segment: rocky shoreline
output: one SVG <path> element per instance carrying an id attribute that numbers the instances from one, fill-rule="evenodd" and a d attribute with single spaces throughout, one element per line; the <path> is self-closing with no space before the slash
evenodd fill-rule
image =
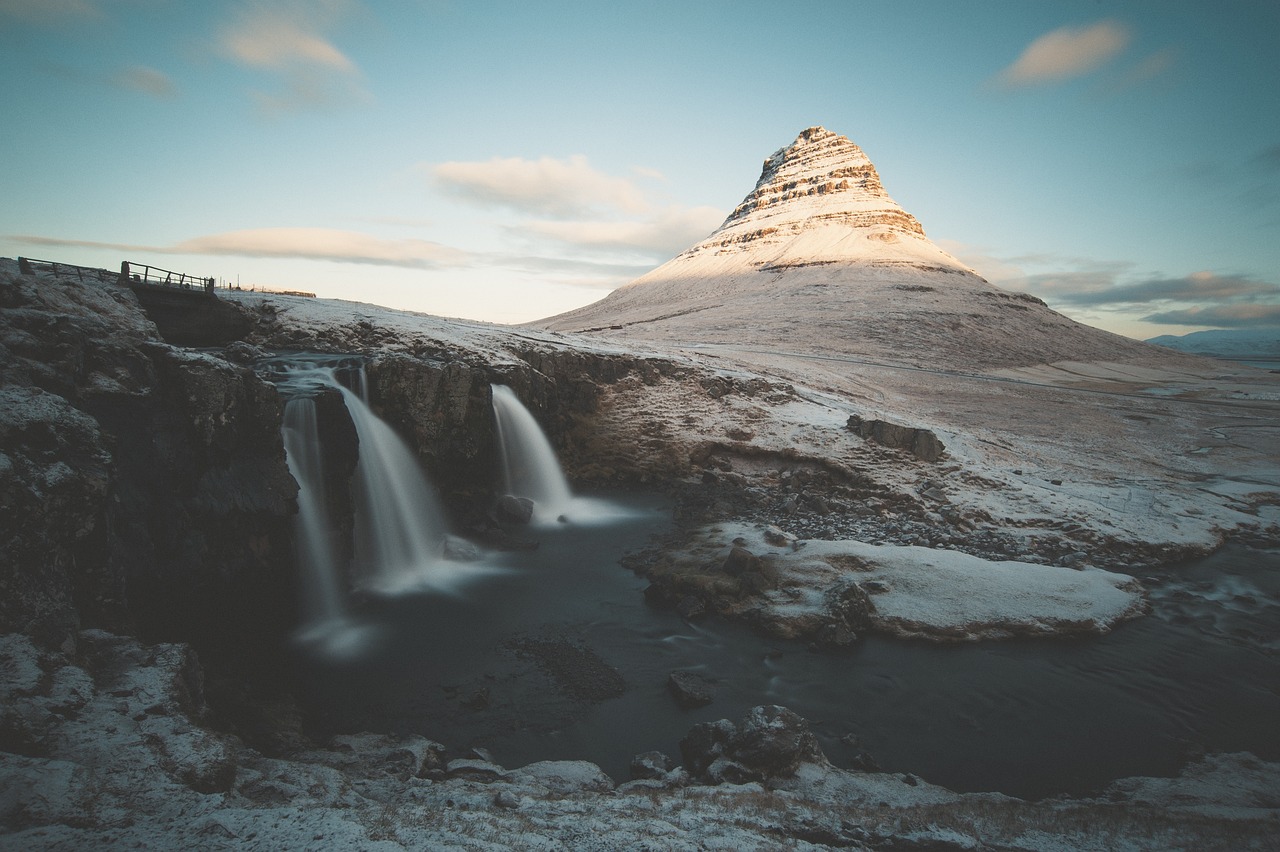
<path id="1" fill-rule="evenodd" d="M 610 849 L 625 848 L 770 850 L 836 848 L 874 850 L 1007 849 L 1267 849 L 1274 839 L 1280 767 L 1245 754 L 1208 756 L 1189 765 L 1177 779 L 1122 778 L 1096 798 L 1028 802 L 997 794 L 955 794 L 910 775 L 839 770 L 828 763 L 802 718 L 777 706 L 759 706 L 737 723 L 727 720 L 695 726 L 681 743 L 682 766 L 659 754 L 638 755 L 631 779 L 618 782 L 584 761 L 546 761 L 508 770 L 477 753 L 454 757 L 444 746 L 423 738 L 353 733 L 272 758 L 206 726 L 200 664 L 187 646 L 150 644 L 93 630 L 79 632 L 70 651 L 43 650 L 21 634 L 0 635 L 0 727 L 6 736 L 0 762 L 0 849 L 166 848 L 178 841 L 210 849 Z"/>

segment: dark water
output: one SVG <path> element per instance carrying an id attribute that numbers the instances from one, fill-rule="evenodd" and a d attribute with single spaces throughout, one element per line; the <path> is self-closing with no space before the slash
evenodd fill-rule
<path id="1" fill-rule="evenodd" d="M 538 532 L 539 550 L 497 558 L 512 571 L 477 581 L 460 597 L 411 596 L 367 603 L 360 616 L 384 628 L 379 647 L 348 663 L 307 662 L 310 709 L 334 730 L 388 730 L 419 733 L 454 747 L 483 745 L 506 767 L 543 759 L 590 759 L 622 782 L 632 755 L 657 748 L 679 759 L 678 742 L 695 722 L 740 717 L 751 705 L 781 703 L 809 719 L 833 763 L 844 766 L 863 748 L 886 770 L 915 774 L 958 791 L 995 790 L 1026 797 L 1089 792 L 1125 775 L 1171 775 L 1201 752 L 1248 750 L 1268 759 L 1280 759 L 1280 552 L 1230 548 L 1204 560 L 1164 569 L 1151 587 L 1154 612 L 1101 638 L 944 646 L 867 637 L 848 653 L 812 652 L 799 643 L 778 643 L 715 620 L 692 624 L 643 603 L 644 582 L 616 564 L 621 553 L 642 546 L 669 523 L 660 503 L 631 498 L 624 502 L 638 513 L 627 521 Z M 511 641 L 563 642 L 587 648 L 621 673 L 627 687 L 621 696 L 594 702 L 570 696 L 537 660 L 518 654 Z M 704 708 L 682 711 L 665 689 L 672 670 L 699 670 L 719 680 L 716 701 Z"/>

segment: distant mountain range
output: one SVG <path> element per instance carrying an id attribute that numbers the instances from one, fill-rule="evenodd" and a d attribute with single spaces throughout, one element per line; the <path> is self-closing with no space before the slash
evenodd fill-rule
<path id="1" fill-rule="evenodd" d="M 1151 338 L 1146 342 L 1193 354 L 1245 360 L 1280 360 L 1280 328 L 1262 328 L 1256 329 L 1212 330 L 1193 332 L 1182 336 L 1164 335 Z"/>
<path id="2" fill-rule="evenodd" d="M 594 304 L 529 325 L 563 331 L 600 333 L 615 338 L 694 345 L 750 347 L 945 369 L 984 370 L 1063 361 L 1168 361 L 1168 352 L 1069 320 L 1033 296 L 999 290 L 928 239 L 921 224 L 888 195 L 872 162 L 855 143 L 821 127 L 811 127 L 767 158 L 754 189 L 713 234 L 661 266 Z"/>

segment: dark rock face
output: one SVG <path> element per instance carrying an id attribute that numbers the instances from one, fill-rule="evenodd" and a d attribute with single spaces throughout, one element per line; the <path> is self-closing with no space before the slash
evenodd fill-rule
<path id="1" fill-rule="evenodd" d="M 127 287 L 38 275 L 20 275 L 9 263 L 0 267 L 0 398 L 0 555 L 8 569 L 0 583 L 0 630 L 21 630 L 52 646 L 64 643 L 83 625 L 140 632 L 152 639 L 238 636 L 249 641 L 290 620 L 291 522 L 296 488 L 285 466 L 279 430 L 281 407 L 275 391 L 243 366 L 165 345 Z"/>
<path id="2" fill-rule="evenodd" d="M 696 725 L 680 743 L 685 769 L 695 777 L 713 783 L 744 783 L 792 776 L 802 763 L 826 764 L 827 760 L 806 720 L 788 709 L 777 705 L 762 705 L 751 709 L 737 726 L 725 719 Z"/>
<path id="3" fill-rule="evenodd" d="M 494 471 L 496 457 L 492 442 L 492 412 L 488 371 L 459 360 L 447 361 L 390 354 L 372 360 L 367 367 L 371 407 L 397 431 L 415 450 L 434 483 L 442 492 L 475 498 L 490 491 L 491 480 L 476 473 Z"/>
<path id="4" fill-rule="evenodd" d="M 848 420 L 847 428 L 861 437 L 872 440 L 889 448 L 907 450 L 922 461 L 935 462 L 939 460 L 946 448 L 932 431 L 904 426 L 877 419 L 867 420 L 853 414 Z"/>

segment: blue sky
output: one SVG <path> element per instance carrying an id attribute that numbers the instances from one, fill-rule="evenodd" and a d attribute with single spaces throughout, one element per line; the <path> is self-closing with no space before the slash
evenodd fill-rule
<path id="1" fill-rule="evenodd" d="M 0 191 L 0 252 L 115 268 L 123 258 L 232 281 L 498 322 L 528 321 L 594 301 L 708 234 L 753 186 L 764 158 L 813 124 L 847 136 L 869 153 L 891 195 L 921 221 L 930 237 L 1001 287 L 1035 293 L 1077 320 L 1140 337 L 1206 328 L 1280 326 L 1280 4 L 1269 2 L 805 2 L 686 0 L 679 2 L 497 2 L 450 0 L 296 0 L 188 3 L 175 0 L 0 0 Z"/>

